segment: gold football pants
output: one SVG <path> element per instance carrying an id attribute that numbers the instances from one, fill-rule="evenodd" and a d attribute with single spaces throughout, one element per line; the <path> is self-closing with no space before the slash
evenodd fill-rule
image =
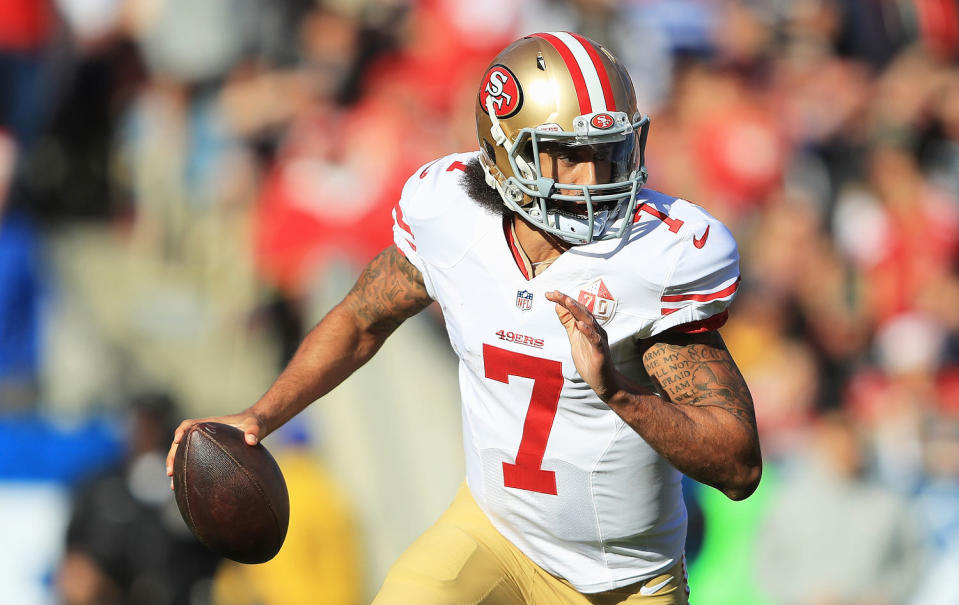
<path id="1" fill-rule="evenodd" d="M 688 591 L 683 561 L 679 563 L 665 573 L 622 588 L 596 594 L 582 594 L 564 580 L 554 577 L 539 567 L 496 530 L 478 506 L 464 482 L 448 510 L 400 556 L 389 572 L 380 591 L 373 601 L 373 605 L 601 605 L 628 604 L 655 605 L 687 605 Z"/>

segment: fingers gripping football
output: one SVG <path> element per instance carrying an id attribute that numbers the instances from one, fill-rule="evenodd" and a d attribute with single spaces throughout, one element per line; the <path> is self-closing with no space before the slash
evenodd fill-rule
<path id="1" fill-rule="evenodd" d="M 555 308 L 559 320 L 566 330 L 569 338 L 573 360 L 579 374 L 601 398 L 605 398 L 608 388 L 607 383 L 611 365 L 607 334 L 589 310 L 581 303 L 569 296 L 557 291 L 546 292 L 547 299 L 557 304 Z"/>
<path id="2" fill-rule="evenodd" d="M 171 477 L 170 485 L 173 490 L 173 480 L 172 482 L 174 460 L 177 449 L 184 435 L 190 427 L 203 422 L 217 422 L 233 426 L 243 431 L 246 443 L 251 446 L 255 446 L 265 436 L 265 430 L 257 416 L 251 412 L 247 411 L 241 413 L 223 416 L 183 420 L 174 432 L 173 440 L 166 459 L 166 474 Z"/>

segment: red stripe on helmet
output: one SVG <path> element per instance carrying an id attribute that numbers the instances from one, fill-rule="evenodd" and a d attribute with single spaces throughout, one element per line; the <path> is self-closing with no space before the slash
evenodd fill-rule
<path id="1" fill-rule="evenodd" d="M 597 50 L 592 43 L 584 37 L 572 32 L 568 33 L 581 43 L 589 56 L 594 66 L 599 77 L 605 101 L 607 111 L 617 111 L 616 105 L 609 76 Z"/>
<path id="2" fill-rule="evenodd" d="M 545 40 L 553 46 L 560 54 L 563 59 L 572 78 L 575 87 L 580 108 L 580 114 L 587 114 L 592 112 L 592 108 L 586 83 L 581 68 L 570 50 L 560 39 L 553 35 L 548 33 L 537 33 L 531 35 Z"/>

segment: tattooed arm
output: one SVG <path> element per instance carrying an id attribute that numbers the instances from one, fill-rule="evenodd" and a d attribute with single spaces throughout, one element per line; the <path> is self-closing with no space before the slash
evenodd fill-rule
<path id="1" fill-rule="evenodd" d="M 645 405 L 631 401 L 629 393 L 637 388 L 624 379 L 618 386 L 619 392 L 611 395 L 611 405 L 658 451 L 682 472 L 699 481 L 716 487 L 733 499 L 744 499 L 758 487 L 762 466 L 759 441 L 751 395 L 719 332 L 711 331 L 699 334 L 663 334 L 644 344 L 643 363 L 662 394 Z"/>
<path id="2" fill-rule="evenodd" d="M 369 360 L 402 322 L 422 310 L 432 302 L 420 273 L 395 246 L 390 246 L 376 257 L 363 271 L 351 291 L 310 331 L 285 369 L 267 392 L 250 410 L 264 419 L 269 432 L 287 421 L 313 401 L 326 394 Z"/>
<path id="3" fill-rule="evenodd" d="M 632 381 L 613 367 L 605 333 L 589 312 L 576 300 L 554 291 L 546 296 L 557 303 L 557 313 L 570 338 L 574 362 L 580 374 L 602 399 L 659 453 L 684 474 L 718 489 L 732 499 L 741 501 L 758 487 L 762 466 L 758 435 L 751 396 L 744 380 L 718 332 L 695 334 L 662 334 L 642 344 L 644 366 L 660 391 L 654 393 Z"/>
<path id="4" fill-rule="evenodd" d="M 312 402 L 330 391 L 370 359 L 390 335 L 403 321 L 422 310 L 432 302 L 420 273 L 395 246 L 390 246 L 376 257 L 364 270 L 348 295 L 322 319 L 305 337 L 292 359 L 267 392 L 253 405 L 242 413 L 217 418 L 185 420 L 176 431 L 167 461 L 167 473 L 172 474 L 173 455 L 184 431 L 191 425 L 204 420 L 213 420 L 235 425 L 245 431 L 248 443 L 254 444 L 290 419 Z"/>

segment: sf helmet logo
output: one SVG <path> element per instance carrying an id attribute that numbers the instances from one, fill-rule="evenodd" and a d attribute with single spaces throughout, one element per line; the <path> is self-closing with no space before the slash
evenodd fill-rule
<path id="1" fill-rule="evenodd" d="M 479 102 L 484 111 L 488 113 L 487 100 L 492 100 L 495 115 L 499 118 L 506 118 L 516 114 L 522 105 L 523 97 L 522 90 L 515 76 L 509 69 L 502 65 L 494 65 L 487 72 L 480 89 Z"/>
<path id="2" fill-rule="evenodd" d="M 613 126 L 615 122 L 612 116 L 606 113 L 598 113 L 591 118 L 590 124 L 596 128 L 605 130 Z"/>

